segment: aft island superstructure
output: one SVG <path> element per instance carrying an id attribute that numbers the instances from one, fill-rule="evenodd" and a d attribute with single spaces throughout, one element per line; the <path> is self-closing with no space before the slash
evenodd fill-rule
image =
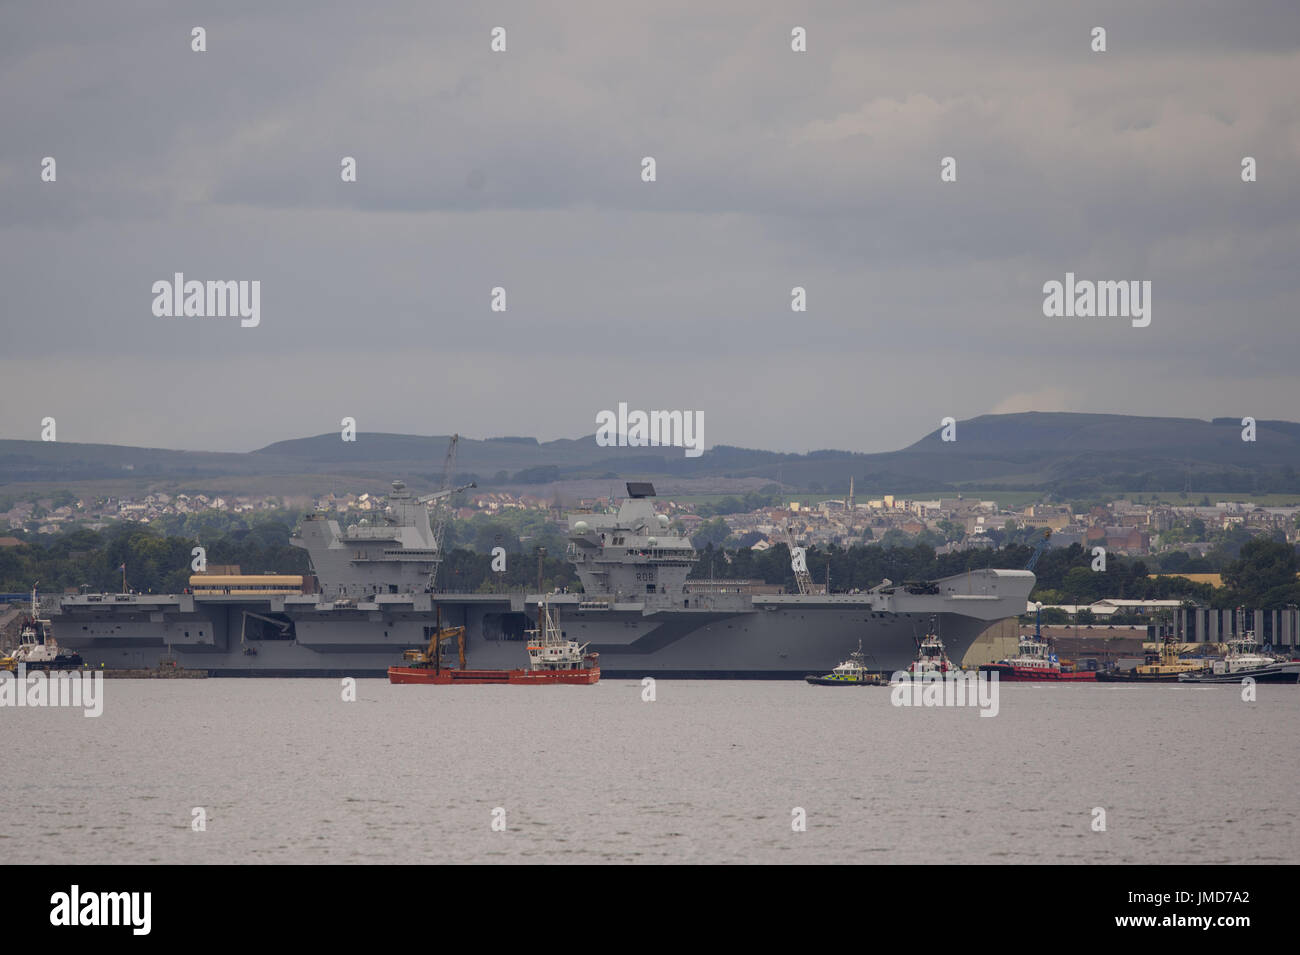
<path id="1" fill-rule="evenodd" d="M 526 631 L 537 628 L 537 608 L 543 602 L 561 615 L 565 637 L 598 652 L 605 677 L 794 678 L 830 669 L 861 642 L 869 667 L 883 671 L 902 669 L 914 658 L 917 638 L 937 621 L 951 655 L 957 660 L 990 625 L 1023 612 L 1035 579 L 1030 571 L 983 569 L 918 585 L 883 584 L 855 594 L 749 594 L 719 582 L 704 586 L 686 581 L 697 555 L 689 539 L 671 532 L 667 518 L 655 512 L 651 484 L 628 483 L 628 495 L 616 512 L 568 516 L 568 555 L 582 584 L 582 593 L 434 593 L 429 584 L 439 559 L 430 523 L 429 498 L 417 498 L 397 480 L 383 522 L 341 528 L 338 522 L 316 513 L 304 518 L 290 542 L 307 550 L 317 587 L 262 591 L 213 586 L 178 595 L 93 594 L 64 597 L 55 620 L 60 643 L 78 652 L 91 666 L 149 668 L 165 658 L 219 676 L 382 676 L 408 650 L 426 647 L 439 624 L 464 627 L 467 667 L 508 670 L 528 663 Z"/>

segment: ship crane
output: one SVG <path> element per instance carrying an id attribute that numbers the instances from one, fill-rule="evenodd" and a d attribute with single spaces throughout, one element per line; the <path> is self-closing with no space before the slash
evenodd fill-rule
<path id="1" fill-rule="evenodd" d="M 424 495 L 417 498 L 418 502 L 426 505 L 430 503 L 443 501 L 447 498 L 467 489 L 478 487 L 474 481 L 469 483 L 453 488 Z"/>
<path id="2" fill-rule="evenodd" d="M 449 512 L 450 498 L 461 491 L 476 487 L 476 483 L 472 482 L 459 487 L 452 487 L 452 472 L 458 448 L 459 435 L 454 433 L 450 440 L 444 464 L 441 487 L 439 491 L 419 498 L 421 504 L 435 503 L 437 510 L 433 531 L 432 543 L 434 551 L 429 577 L 429 589 L 431 593 L 436 591 L 436 576 L 443 559 L 443 545 Z"/>
<path id="3" fill-rule="evenodd" d="M 791 557 L 791 564 L 798 590 L 801 595 L 810 595 L 813 591 L 813 585 L 811 576 L 807 570 L 805 553 L 796 553 L 797 547 L 792 525 L 786 525 L 784 529 L 787 546 Z"/>

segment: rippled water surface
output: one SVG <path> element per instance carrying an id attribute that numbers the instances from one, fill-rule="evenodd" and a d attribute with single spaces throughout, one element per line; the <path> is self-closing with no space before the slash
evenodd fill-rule
<path id="1" fill-rule="evenodd" d="M 0 850 L 8 862 L 937 862 L 1300 862 L 1300 828 L 1292 809 L 1300 764 L 1292 734 L 1300 714 L 1300 686 L 1260 686 L 1256 703 L 1244 703 L 1239 687 L 1001 686 L 999 715 L 982 719 L 974 709 L 897 708 L 884 688 L 819 688 L 791 682 L 658 682 L 656 701 L 643 703 L 640 683 L 610 679 L 591 687 L 394 687 L 377 680 L 358 681 L 356 702 L 343 702 L 339 680 L 106 681 L 104 715 L 85 719 L 79 710 L 0 708 L 9 754 L 0 777 L 0 809 L 23 824 L 0 831 Z M 206 809 L 206 832 L 190 828 L 195 806 Z M 1106 810 L 1106 832 L 1092 831 L 1094 806 Z M 792 831 L 793 808 L 806 810 L 807 830 Z M 495 808 L 504 808 L 506 831 L 491 829 Z"/>

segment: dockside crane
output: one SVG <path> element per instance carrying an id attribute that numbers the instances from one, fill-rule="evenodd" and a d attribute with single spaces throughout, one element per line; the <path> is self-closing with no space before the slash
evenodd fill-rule
<path id="1" fill-rule="evenodd" d="M 1042 537 L 1038 542 L 1024 570 L 1033 571 L 1038 561 L 1046 547 L 1052 533 L 1051 527 L 1044 529 L 1044 533 Z"/>
<path id="2" fill-rule="evenodd" d="M 429 578 L 429 592 L 436 592 L 436 576 L 443 560 L 443 545 L 450 508 L 450 499 L 461 491 L 477 487 L 474 481 L 456 488 L 452 486 L 452 473 L 458 449 L 459 434 L 453 434 L 450 440 L 444 463 L 442 481 L 439 491 L 419 498 L 421 504 L 434 504 L 436 508 L 434 519 L 432 540 L 434 551 Z"/>
<path id="3" fill-rule="evenodd" d="M 791 556 L 791 565 L 795 578 L 798 590 L 801 595 L 810 595 L 813 591 L 813 582 L 806 565 L 806 552 L 796 544 L 793 526 L 785 523 L 783 528 L 785 540 Z"/>

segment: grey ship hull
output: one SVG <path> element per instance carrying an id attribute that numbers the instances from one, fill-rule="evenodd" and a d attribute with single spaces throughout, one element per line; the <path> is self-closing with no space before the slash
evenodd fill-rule
<path id="1" fill-rule="evenodd" d="M 707 594 L 686 596 L 682 606 L 591 600 L 572 594 L 437 594 L 444 626 L 465 624 L 467 665 L 476 668 L 514 668 L 527 661 L 522 632 L 535 621 L 538 600 L 548 599 L 567 635 L 599 652 L 602 671 L 608 677 L 749 678 L 799 678 L 835 667 L 861 642 L 869 667 L 882 671 L 901 670 L 914 658 L 916 643 L 935 622 L 952 658 L 959 660 L 979 635 L 996 622 L 1023 612 L 1035 578 L 1028 572 L 986 570 L 939 580 L 936 594 L 911 594 L 903 588 L 880 588 L 863 594 L 822 596 Z M 186 595 L 87 595 L 64 598 L 53 623 L 56 639 L 95 668 L 148 668 L 165 659 L 218 676 L 384 676 L 406 649 L 424 648 L 436 619 L 435 597 L 425 594 L 383 594 L 366 601 L 331 601 L 318 595 L 251 597 Z M 448 664 L 456 665 L 457 647 L 447 649 Z"/>

